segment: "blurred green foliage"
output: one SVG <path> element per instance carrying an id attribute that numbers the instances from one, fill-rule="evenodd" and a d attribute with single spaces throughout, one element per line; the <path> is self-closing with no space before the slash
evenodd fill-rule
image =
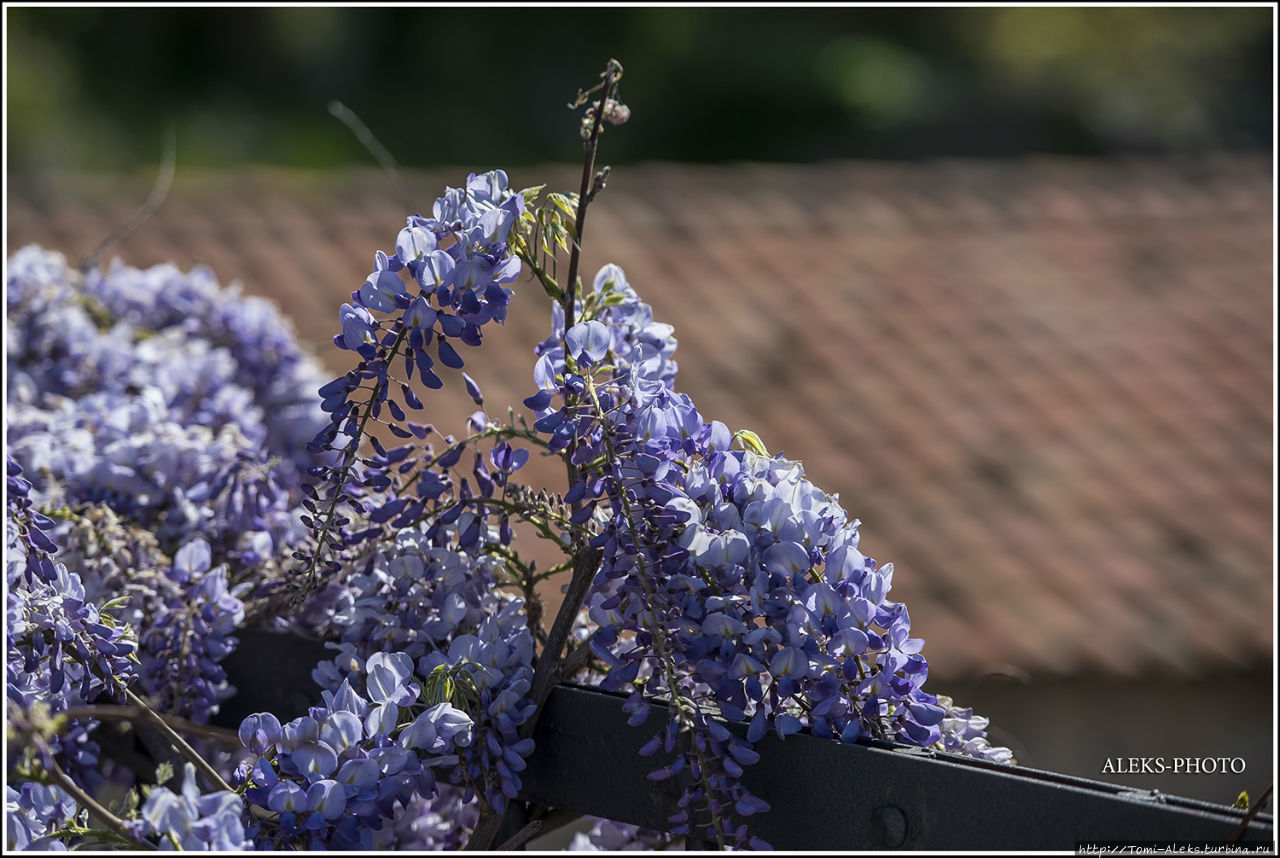
<path id="1" fill-rule="evenodd" d="M 608 141 L 610 162 L 760 160 L 805 161 L 845 157 L 913 158 L 929 156 L 1269 148 L 1271 144 L 1273 14 L 1269 8 L 1084 8 L 1046 7 L 873 9 L 869 8 L 299 8 L 42 8 L 10 6 L 7 13 L 9 168 L 122 168 L 156 161 L 165 125 L 177 128 L 180 165 L 211 166 L 261 162 L 325 168 L 371 160 L 326 106 L 335 98 L 352 108 L 402 164 L 512 165 L 577 158 L 576 118 L 564 107 L 580 87 L 589 86 L 611 55 L 627 67 L 621 95 L 634 111 L 631 126 Z"/>

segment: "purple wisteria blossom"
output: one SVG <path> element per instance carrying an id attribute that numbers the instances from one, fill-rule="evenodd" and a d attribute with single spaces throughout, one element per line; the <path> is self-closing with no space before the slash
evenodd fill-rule
<path id="1" fill-rule="evenodd" d="M 837 499 L 811 485 L 798 462 L 733 447 L 735 436 L 721 423 L 704 420 L 688 396 L 675 391 L 672 329 L 657 323 L 616 266 L 606 266 L 594 280 L 596 314 L 564 332 L 561 308 L 554 309 L 552 336 L 542 344 L 533 377 L 540 390 L 526 400 L 552 449 L 573 449 L 575 461 L 588 466 L 566 497 L 597 503 L 606 525 L 594 542 L 605 555 L 587 603 L 599 629 L 591 639 L 593 651 L 608 669 L 602 688 L 631 692 L 626 708 L 634 725 L 646 722 L 648 696 L 672 697 L 672 723 L 646 746 L 645 753 L 678 750 L 677 734 L 692 730 L 693 743 L 650 777 L 663 780 L 688 769 L 694 774 L 683 800 L 711 810 L 713 838 L 724 845 L 751 846 L 750 831 L 722 809 L 743 817 L 768 810 L 768 804 L 744 789 L 738 776 L 757 756 L 750 746 L 771 729 L 784 738 L 801 730 L 850 742 L 869 737 L 965 752 L 1007 762 L 1008 752 L 958 737 L 978 726 L 963 714 L 945 720 L 947 709 L 922 687 L 928 671 L 920 640 L 911 636 L 907 607 L 887 598 L 894 571 L 859 552 L 859 521 L 849 518 Z M 712 699 L 719 716 L 748 724 L 745 742 L 722 728 L 703 702 Z M 683 810 L 671 818 L 673 834 L 688 833 L 691 815 Z M 662 636 L 666 655 L 658 660 L 644 641 Z"/>
<path id="2" fill-rule="evenodd" d="M 166 788 L 153 789 L 141 809 L 141 818 L 133 827 L 138 838 L 158 837 L 160 850 L 205 851 L 227 851 L 243 849 L 246 845 L 245 829 L 241 820 L 243 805 L 239 797 L 233 793 L 225 791 L 202 793 L 196 782 L 194 765 L 186 763 L 180 792 L 176 793 Z"/>
<path id="3" fill-rule="evenodd" d="M 419 688 L 413 681 L 413 660 L 403 652 L 376 652 L 332 690 L 325 690 L 323 703 L 283 725 L 271 713 L 257 713 L 243 720 L 239 733 L 244 747 L 256 756 L 241 764 L 236 776 L 246 784 L 245 798 L 253 805 L 272 811 L 277 815 L 254 823 L 247 833 L 260 847 L 324 849 L 375 849 L 375 831 L 383 830 L 397 816 L 397 809 L 436 796 L 437 774 L 457 765 L 461 751 L 473 743 L 474 721 L 447 701 L 426 707 L 419 703 Z"/>
<path id="4" fill-rule="evenodd" d="M 987 720 L 925 689 L 929 666 L 905 605 L 890 598 L 895 569 L 860 552 L 860 522 L 806 477 L 800 462 L 768 454 L 759 437 L 707 418 L 676 384 L 674 328 L 657 321 L 617 265 L 604 265 L 573 305 L 553 305 L 550 335 L 533 350 L 530 416 L 491 414 L 470 355 L 507 316 L 525 261 L 551 296 L 565 294 L 537 264 L 540 229 L 565 237 L 577 198 L 552 194 L 553 221 L 497 169 L 445 190 L 428 215 L 412 214 L 339 311 L 335 347 L 355 353 L 355 368 L 327 383 L 271 304 L 220 288 L 209 271 L 114 266 L 79 274 L 58 255 L 27 247 L 9 261 L 6 592 L 7 711 L 33 737 L 44 715 L 134 691 L 160 711 L 205 723 L 234 692 L 221 665 L 249 618 L 325 641 L 331 655 L 311 671 L 320 694 L 303 713 L 258 711 L 243 719 L 229 749 L 210 755 L 236 789 L 203 792 L 188 764 L 179 787 L 132 792 L 124 830 L 162 850 L 460 850 L 522 792 L 539 702 L 567 674 L 619 696 L 630 724 L 647 730 L 648 780 L 677 785 L 677 810 L 660 833 L 599 819 L 572 849 L 666 849 L 679 842 L 762 850 L 750 822 L 771 806 L 742 783 L 764 736 L 891 741 L 1010 764 L 1013 754 L 988 742 Z M 6 790 L 7 847 L 18 849 L 83 845 L 82 816 L 69 794 L 24 770 Z M 58 764 L 84 790 L 102 787 L 95 721 L 79 718 L 22 755 L 25 766 Z M 476 409 L 454 435 L 431 424 L 427 393 L 458 379 Z M 572 569 L 574 598 L 552 627 L 541 621 L 540 582 Z M 560 492 L 523 486 L 535 452 L 560 458 L 570 478 Z M 564 555 L 549 571 L 522 556 L 516 529 L 526 526 Z M 626 107 L 608 101 L 609 121 L 625 121 Z M 659 700 L 667 720 L 651 721 Z"/>

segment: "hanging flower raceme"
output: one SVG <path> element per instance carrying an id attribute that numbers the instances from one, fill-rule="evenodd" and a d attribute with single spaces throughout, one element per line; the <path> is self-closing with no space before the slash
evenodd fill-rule
<path id="1" fill-rule="evenodd" d="M 411 442 L 427 439 L 432 427 L 409 420 L 408 413 L 424 407 L 411 385 L 415 374 L 426 388 L 442 387 L 435 363 L 457 370 L 465 366 L 459 347 L 481 345 L 484 325 L 496 321 L 503 324 L 513 290 L 507 287 L 521 271 L 506 241 L 524 210 L 524 196 L 507 190 L 507 175 L 501 170 L 469 176 L 465 189 L 451 188 L 434 204 L 432 217 L 411 216 L 397 238 L 394 253 L 376 252 L 373 272 L 340 311 L 341 332 L 334 337 L 335 346 L 357 352 L 362 360 L 354 370 L 319 389 L 330 422 L 311 442 L 313 452 L 334 454 L 332 464 L 311 470 L 315 480 L 307 490 L 305 523 L 313 535 L 313 545 L 294 554 L 302 564 L 303 588 L 311 588 L 325 573 L 331 578 L 341 569 L 345 552 L 385 532 L 417 522 L 445 488 L 438 477 L 422 477 L 413 491 L 400 477 L 413 467 L 412 453 L 430 451 Z M 387 450 L 372 433 L 371 422 L 385 425 L 392 434 L 411 443 Z M 374 450 L 374 457 L 364 458 L 358 453 L 366 438 Z M 373 526 L 358 529 L 349 526 L 367 514 Z M 467 377 L 468 393 L 482 402 L 478 386 Z"/>
<path id="2" fill-rule="evenodd" d="M 311 708 L 307 714 L 282 725 L 270 712 L 251 715 L 242 722 L 239 733 L 243 745 L 256 757 L 242 764 L 237 776 L 248 785 L 244 795 L 251 805 L 275 812 L 250 828 L 255 843 L 277 847 L 369 849 L 388 845 L 374 834 L 416 798 L 431 799 L 436 793 L 436 770 L 456 767 L 459 753 L 474 742 L 474 724 L 470 716 L 447 701 L 423 703 L 412 657 L 403 652 L 377 652 L 348 674 L 335 691 L 324 691 L 322 704 Z"/>
<path id="3" fill-rule="evenodd" d="M 100 610 L 98 605 L 87 597 L 81 578 L 51 556 L 56 547 L 44 532 L 53 522 L 31 508 L 30 488 L 19 465 L 7 457 L 8 477 L 5 532 L 7 709 L 10 719 L 34 714 L 38 707 L 52 715 L 103 697 L 121 700 L 127 685 L 137 677 L 132 659 L 137 646 L 131 629 Z M 97 721 L 82 718 L 74 720 L 58 733 L 50 749 L 64 767 L 89 784 L 102 782 L 96 770 L 100 746 L 90 738 Z M 47 824 L 52 824 L 57 803 L 42 802 L 27 808 Z"/>
<path id="4" fill-rule="evenodd" d="M 922 688 L 928 669 L 905 606 L 887 598 L 894 570 L 860 554 L 858 527 L 837 501 L 804 479 L 800 463 L 732 448 L 734 437 L 721 422 L 705 422 L 688 396 L 675 391 L 672 330 L 654 320 L 615 265 L 597 274 L 594 293 L 580 304 L 580 322 L 565 332 L 561 308 L 553 310 L 553 335 L 540 346 L 535 378 L 540 392 L 526 400 L 555 447 L 573 445 L 584 472 L 567 499 L 599 498 L 609 524 L 595 544 L 604 549 L 604 560 L 589 599 L 592 619 L 601 627 L 592 640 L 593 651 L 610 668 L 603 687 L 631 691 L 632 724 L 644 723 L 652 696 L 671 698 L 672 722 L 646 746 L 646 753 L 679 749 L 678 736 L 689 733 L 683 753 L 651 776 L 662 778 L 693 770 L 685 802 L 707 806 L 719 842 L 746 845 L 746 828 L 731 822 L 727 808 L 744 817 L 768 808 L 737 782 L 743 767 L 757 758 L 750 746 L 771 729 L 783 738 L 802 729 L 850 742 L 868 736 L 1007 760 L 1007 752 L 953 735 L 973 723 L 944 717 L 948 710 Z M 709 719 L 702 700 L 713 699 L 721 716 L 749 724 L 745 743 Z M 673 831 L 688 831 L 690 811 L 672 817 Z"/>
<path id="5" fill-rule="evenodd" d="M 451 525 L 409 528 L 399 532 L 392 548 L 377 552 L 369 573 L 350 579 L 351 602 L 338 621 L 345 629 L 337 657 L 318 666 L 313 678 L 325 689 L 338 689 L 344 681 L 372 680 L 366 661 L 388 651 L 402 652 L 423 700 L 450 700 L 466 711 L 475 725 L 475 741 L 460 751 L 456 766 L 439 770 L 441 780 L 478 791 L 490 806 L 501 809 L 521 788 L 519 775 L 534 744 L 518 734 L 534 709 L 527 696 L 532 675 L 533 639 L 522 611 L 524 602 L 496 588 L 500 559 L 483 551 L 486 545 L 501 544 L 499 528 L 483 524 L 480 538 L 463 546 L 463 536 L 479 520 L 471 513 Z"/>

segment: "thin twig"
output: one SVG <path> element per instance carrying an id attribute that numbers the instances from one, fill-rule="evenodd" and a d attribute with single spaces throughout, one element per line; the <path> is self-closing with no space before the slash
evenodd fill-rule
<path id="1" fill-rule="evenodd" d="M 329 112 L 348 127 L 364 147 L 379 163 L 387 174 L 395 189 L 403 208 L 407 211 L 412 209 L 412 198 L 409 187 L 394 158 L 356 113 L 339 101 L 335 100 L 329 103 Z"/>
<path id="2" fill-rule="evenodd" d="M 537 806 L 537 811 L 532 814 L 534 820 L 542 823 L 541 835 L 545 835 L 557 830 L 582 818 L 583 814 L 580 812 L 562 808 L 550 808 L 543 806 Z"/>
<path id="3" fill-rule="evenodd" d="M 587 666 L 591 658 L 590 641 L 589 639 L 580 643 L 569 652 L 565 657 L 558 669 L 556 677 L 556 684 L 571 679 L 580 671 Z"/>
<path id="4" fill-rule="evenodd" d="M 587 211 L 594 196 L 592 189 L 594 162 L 607 102 L 622 74 L 622 65 L 611 58 L 601 76 L 602 81 L 586 93 L 604 88 L 596 107 L 590 132 L 584 146 L 585 153 L 566 283 L 561 298 L 561 304 L 564 315 L 563 350 L 567 364 L 569 357 L 567 338 L 569 330 L 576 324 L 576 309 L 578 274 Z M 570 440 L 565 457 L 568 484 L 570 488 L 576 484 L 580 475 L 580 470 L 573 460 L 576 444 Z M 570 106 L 575 107 L 583 101 L 585 94 L 579 90 L 578 99 Z M 575 512 L 580 504 L 574 503 Z"/>
<path id="5" fill-rule="evenodd" d="M 607 181 L 611 171 L 611 167 L 606 165 L 594 176 L 591 189 L 587 197 L 587 202 L 592 201 L 599 193 L 605 189 Z"/>
<path id="6" fill-rule="evenodd" d="M 602 550 L 582 546 L 575 556 L 573 573 L 560 610 L 548 636 L 547 643 L 538 659 L 531 685 L 530 698 L 538 707 L 534 714 L 521 728 L 522 738 L 532 734 L 545 701 L 560 678 L 560 653 L 572 629 L 572 625 L 598 568 L 602 557 Z"/>
<path id="7" fill-rule="evenodd" d="M 112 813 L 76 784 L 61 768 L 46 747 L 44 749 L 50 765 L 49 774 L 58 786 L 64 790 L 93 815 L 99 818 L 104 825 L 115 834 L 131 843 L 137 844 L 140 849 L 155 850 L 154 846 L 144 840 L 140 840 L 133 835 L 124 821 Z"/>
<path id="8" fill-rule="evenodd" d="M 587 210 L 593 198 L 592 187 L 595 157 L 607 103 L 622 75 L 622 65 L 611 58 L 601 76 L 602 82 L 587 93 L 593 92 L 597 88 L 603 88 L 594 116 L 590 133 L 584 147 L 585 151 L 582 175 L 566 282 L 561 303 L 565 319 L 563 335 L 565 339 L 563 349 L 567 362 L 569 355 L 567 337 L 569 330 L 576 324 L 576 308 L 578 275 Z M 572 462 L 575 445 L 572 441 L 567 448 L 565 459 L 569 488 L 575 485 L 580 475 L 579 467 Z M 579 92 L 579 104 L 584 95 Z"/>
<path id="9" fill-rule="evenodd" d="M 1249 809 L 1229 838 L 1228 843 L 1238 843 L 1246 831 L 1249 825 L 1258 814 L 1266 802 L 1272 791 L 1274 784 L 1270 784 L 1260 797 Z"/>
<path id="10" fill-rule="evenodd" d="M 176 135 L 172 125 L 164 131 L 161 165 L 153 188 L 147 199 L 131 218 L 116 228 L 99 243 L 82 262 L 80 267 L 82 272 L 87 272 L 96 266 L 102 253 L 123 238 L 151 216 L 160 207 L 167 195 L 172 183 L 176 168 Z"/>
<path id="11" fill-rule="evenodd" d="M 529 695 L 537 707 L 533 715 L 521 728 L 521 737 L 527 737 L 532 734 L 550 691 L 560 679 L 560 654 L 570 633 L 575 619 L 600 563 L 602 552 L 575 540 L 573 576 L 537 661 Z M 575 323 L 578 267 L 580 262 L 582 236 L 592 186 L 595 155 L 607 102 L 622 75 L 622 65 L 611 58 L 601 76 L 601 83 L 586 93 L 580 91 L 574 107 L 582 103 L 584 96 L 598 89 L 602 90 L 599 104 L 595 111 L 591 132 L 586 142 L 582 178 L 567 280 L 561 303 L 565 318 L 565 336 Z M 465 848 L 470 851 L 490 849 L 501 821 L 496 814 L 483 809 Z M 573 444 L 564 453 L 569 488 L 575 486 L 579 476 L 579 468 L 572 462 Z M 567 343 L 564 350 L 567 359 Z"/>
<path id="12" fill-rule="evenodd" d="M 586 212 L 592 197 L 591 191 L 596 150 L 607 102 L 622 74 L 622 65 L 611 58 L 602 77 L 603 90 L 594 117 L 591 131 L 585 146 L 585 153 L 574 236 L 566 281 L 564 304 L 566 333 L 575 323 L 576 287 Z"/>
<path id="13" fill-rule="evenodd" d="M 521 828 L 516 834 L 499 846 L 497 847 L 497 851 L 512 851 L 520 847 L 534 836 L 540 832 L 544 824 L 541 820 L 533 820 Z"/>
<path id="14" fill-rule="evenodd" d="M 541 708 L 559 676 L 560 654 L 600 561 L 601 551 L 578 544 L 574 554 L 574 565 L 571 580 L 535 669 L 531 692 L 533 701 Z M 575 323 L 576 284 L 581 252 L 581 243 L 588 206 L 595 156 L 607 100 L 622 75 L 622 65 L 610 58 L 597 86 L 603 89 L 586 145 L 573 244 L 570 255 L 567 284 L 562 302 L 565 318 L 565 335 Z M 573 445 L 565 456 L 568 484 L 571 489 L 579 479 L 579 469 L 572 462 Z M 536 712 L 521 732 L 526 736 L 530 735 L 538 717 Z M 564 350 L 567 360 L 568 350 L 566 342 Z"/>
<path id="15" fill-rule="evenodd" d="M 135 706 L 126 706 L 94 704 L 68 708 L 58 713 L 70 720 L 89 719 L 147 723 L 153 725 L 152 716 Z M 181 717 L 155 712 L 150 713 L 162 719 L 176 731 L 213 740 L 230 747 L 242 747 L 237 733 L 229 729 L 195 723 Z"/>
<path id="16" fill-rule="evenodd" d="M 144 720 L 161 733 L 178 751 L 184 757 L 194 765 L 213 788 L 231 792 L 233 791 L 212 766 L 202 757 L 158 714 L 141 699 L 131 691 L 126 688 L 126 696 L 130 703 L 141 710 L 144 716 Z"/>

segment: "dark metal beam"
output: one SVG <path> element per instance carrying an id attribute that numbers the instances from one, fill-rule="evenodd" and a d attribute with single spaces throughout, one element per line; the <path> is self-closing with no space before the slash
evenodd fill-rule
<path id="1" fill-rule="evenodd" d="M 770 812 L 746 819 L 753 833 L 780 850 L 1072 850 L 1078 841 L 1226 841 L 1243 818 L 1243 810 L 1016 766 L 993 765 L 950 754 L 885 743 L 849 745 L 797 733 L 784 741 L 772 733 L 756 745 L 761 761 L 747 768 L 743 783 L 773 806 Z M 644 776 L 662 764 L 661 756 L 640 758 L 639 749 L 666 721 L 665 707 L 654 705 L 645 726 L 629 727 L 620 696 L 585 688 L 561 686 L 553 690 L 534 736 L 537 748 L 523 774 L 522 800 L 658 829 L 665 828 L 682 788 L 674 779 L 653 783 Z M 244 631 L 238 650 L 223 663 L 239 693 L 224 705 L 214 723 L 235 728 L 246 714 L 270 710 L 286 721 L 321 699 L 309 675 L 316 662 L 333 654 L 316 642 L 278 633 Z M 1273 816 L 1259 813 L 1244 832 L 1243 843 L 1274 843 Z M 742 736 L 743 724 L 729 726 Z"/>
<path id="2" fill-rule="evenodd" d="M 1077 841 L 1189 840 L 1226 841 L 1245 814 L 1231 808 L 1016 766 L 987 764 L 956 755 L 905 746 L 849 744 L 798 734 L 782 740 L 772 733 L 756 745 L 761 761 L 745 770 L 744 785 L 773 806 L 770 812 L 745 819 L 753 832 L 777 849 L 796 850 L 1073 850 Z M 650 783 L 644 775 L 663 764 L 660 757 L 641 758 L 637 751 L 665 722 L 665 709 L 655 705 L 645 726 L 629 728 L 620 697 L 590 689 L 561 686 L 554 691 L 535 737 L 538 748 L 523 775 L 524 799 L 657 829 L 664 828 L 682 788 L 671 780 Z M 1248 828 L 1243 842 L 1274 842 L 1272 816 L 1260 814 Z"/>

